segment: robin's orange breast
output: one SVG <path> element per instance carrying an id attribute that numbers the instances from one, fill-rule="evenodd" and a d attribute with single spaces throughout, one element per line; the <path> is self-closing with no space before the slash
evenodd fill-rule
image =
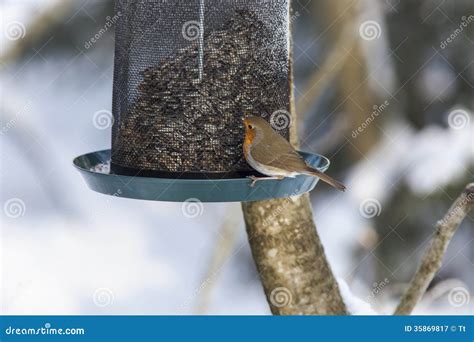
<path id="1" fill-rule="evenodd" d="M 253 141 L 255 137 L 255 131 L 253 130 L 248 129 L 246 132 L 244 141 L 243 145 L 244 155 L 246 155 L 247 156 L 250 152 L 250 148 Z"/>

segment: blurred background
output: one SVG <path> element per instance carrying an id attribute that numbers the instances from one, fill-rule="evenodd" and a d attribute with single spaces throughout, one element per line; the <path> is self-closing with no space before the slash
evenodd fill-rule
<path id="1" fill-rule="evenodd" d="M 0 37 L 1 241 L 1 314 L 270 314 L 249 249 L 239 204 L 203 204 L 191 215 L 178 203 L 146 202 L 104 196 L 89 190 L 70 162 L 76 156 L 110 147 L 110 125 L 97 123 L 98 113 L 111 113 L 114 44 L 113 0 L 1 0 L 0 11 L 2 33 Z M 320 183 L 311 195 L 314 217 L 332 267 L 342 287 L 352 313 L 391 313 L 433 235 L 435 226 L 467 183 L 474 180 L 474 3 L 470 0 L 429 0 L 411 1 L 389 0 L 294 0 L 292 15 L 295 86 L 301 149 L 326 155 L 332 160 L 330 174 L 348 184 L 349 192 L 341 194 Z M 442 266 L 415 313 L 420 314 L 473 314 L 474 303 L 470 296 L 474 289 L 474 227 L 472 214 L 467 217 L 452 240 Z"/>

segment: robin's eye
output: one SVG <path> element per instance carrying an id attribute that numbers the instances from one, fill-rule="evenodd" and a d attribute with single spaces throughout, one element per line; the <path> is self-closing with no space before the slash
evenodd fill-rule
<path id="1" fill-rule="evenodd" d="M 248 126 L 249 129 L 253 129 L 253 126 L 252 125 L 248 125 Z"/>

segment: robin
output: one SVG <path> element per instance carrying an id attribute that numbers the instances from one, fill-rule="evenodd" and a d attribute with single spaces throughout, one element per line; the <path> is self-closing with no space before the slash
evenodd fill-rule
<path id="1" fill-rule="evenodd" d="M 307 165 L 303 158 L 284 137 L 274 131 L 270 124 L 261 117 L 247 117 L 243 119 L 245 130 L 245 137 L 243 145 L 243 150 L 245 158 L 250 166 L 260 173 L 269 177 L 263 177 L 249 176 L 253 181 L 251 185 L 253 187 L 257 181 L 261 180 L 276 179 L 280 180 L 286 177 L 294 177 L 302 174 L 320 178 L 320 179 L 339 190 L 345 191 L 346 187 L 344 185 L 325 174 Z"/>

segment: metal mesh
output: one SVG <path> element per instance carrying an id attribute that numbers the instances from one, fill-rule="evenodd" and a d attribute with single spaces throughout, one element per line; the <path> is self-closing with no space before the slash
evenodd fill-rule
<path id="1" fill-rule="evenodd" d="M 290 99 L 289 64 L 289 0 L 174 0 L 116 0 L 117 23 L 113 99 L 114 124 L 112 142 L 112 170 L 150 170 L 182 173 L 205 172 L 223 172 L 230 173 L 251 170 L 243 158 L 242 147 L 244 132 L 241 119 L 246 115 L 256 115 L 274 119 L 271 114 L 288 112 Z M 279 132 L 288 138 L 288 128 L 283 125 Z"/>

